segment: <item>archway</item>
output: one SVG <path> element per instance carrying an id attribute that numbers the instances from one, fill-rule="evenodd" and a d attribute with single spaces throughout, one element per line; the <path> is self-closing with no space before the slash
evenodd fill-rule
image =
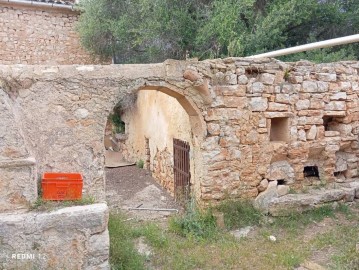
<path id="1" fill-rule="evenodd" d="M 113 117 L 107 121 L 107 128 L 105 131 L 105 147 L 112 143 L 112 149 L 106 151 L 119 151 L 118 158 L 122 159 L 120 163 L 130 165 L 136 164 L 151 172 L 154 179 L 163 187 L 173 195 L 176 193 L 174 179 L 174 147 L 173 142 L 177 139 L 187 142 L 190 150 L 189 155 L 190 182 L 191 186 L 192 196 L 196 197 L 200 190 L 201 167 L 202 159 L 200 149 L 201 142 L 204 137 L 204 121 L 199 110 L 192 100 L 185 96 L 181 90 L 172 87 L 156 86 L 143 86 L 123 97 L 119 97 L 119 102 L 115 105 L 113 113 L 117 114 L 117 123 L 122 123 L 120 127 L 120 132 L 115 135 L 112 131 L 111 142 L 108 138 L 109 130 L 118 130 L 118 127 L 114 128 L 109 128 L 109 121 L 114 125 Z M 137 98 L 132 98 L 134 94 Z"/>

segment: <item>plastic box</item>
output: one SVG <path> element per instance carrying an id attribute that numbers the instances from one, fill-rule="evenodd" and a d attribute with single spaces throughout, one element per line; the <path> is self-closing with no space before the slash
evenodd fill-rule
<path id="1" fill-rule="evenodd" d="M 45 172 L 43 175 L 41 184 L 43 193 L 42 196 L 43 200 L 78 200 L 82 198 L 83 179 L 82 174 L 78 173 L 55 173 Z"/>

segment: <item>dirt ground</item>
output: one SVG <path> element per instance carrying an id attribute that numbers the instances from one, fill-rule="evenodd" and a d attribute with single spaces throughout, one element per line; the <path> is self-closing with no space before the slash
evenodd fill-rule
<path id="1" fill-rule="evenodd" d="M 126 167 L 106 168 L 106 199 L 111 210 L 113 211 L 120 210 L 125 213 L 131 218 L 139 220 L 164 220 L 176 211 L 134 210 L 128 209 L 131 208 L 174 209 L 180 210 L 179 205 L 175 202 L 173 197 L 156 182 L 154 178 L 151 177 L 150 172 L 144 169 L 141 169 L 136 166 L 124 166 Z"/>

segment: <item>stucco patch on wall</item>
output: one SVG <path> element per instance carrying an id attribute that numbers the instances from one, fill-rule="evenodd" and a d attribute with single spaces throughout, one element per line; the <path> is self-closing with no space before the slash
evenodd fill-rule
<path id="1" fill-rule="evenodd" d="M 153 177 L 157 180 L 172 193 L 174 189 L 173 162 L 173 139 L 176 138 L 189 142 L 193 150 L 191 127 L 188 114 L 176 99 L 162 92 L 150 90 L 142 90 L 138 92 L 137 101 L 133 109 L 124 113 L 123 118 L 126 124 L 126 134 L 128 139 L 121 145 L 120 150 L 125 149 L 124 157 L 130 161 L 146 160 L 146 139 L 148 139 L 150 153 L 149 154 L 150 165 L 148 169 L 152 172 Z M 191 167 L 193 177 L 194 175 L 194 163 L 192 158 Z"/>

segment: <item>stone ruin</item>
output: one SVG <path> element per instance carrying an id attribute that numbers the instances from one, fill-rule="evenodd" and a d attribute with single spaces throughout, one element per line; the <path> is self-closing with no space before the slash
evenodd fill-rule
<path id="1" fill-rule="evenodd" d="M 193 196 L 204 205 L 229 198 L 252 198 L 263 211 L 276 215 L 295 210 L 301 211 L 323 203 L 338 200 L 351 201 L 359 197 L 358 168 L 359 140 L 359 62 L 343 62 L 327 64 L 315 64 L 305 61 L 285 63 L 272 59 L 229 58 L 203 61 L 177 61 L 169 60 L 161 64 L 90 66 L 26 66 L 22 65 L 0 66 L 0 117 L 2 121 L 0 128 L 0 212 L 4 212 L 0 220 L 4 223 L 14 211 L 26 211 L 30 203 L 35 201 L 38 195 L 37 186 L 39 178 L 44 171 L 71 171 L 82 172 L 84 176 L 84 194 L 95 197 L 99 201 L 104 200 L 105 183 L 103 138 L 108 115 L 116 104 L 124 95 L 135 93 L 143 89 L 163 92 L 177 99 L 189 115 L 192 133 L 194 172 L 191 180 Z M 4 230 L 0 230 L 0 243 L 3 238 Z"/>

